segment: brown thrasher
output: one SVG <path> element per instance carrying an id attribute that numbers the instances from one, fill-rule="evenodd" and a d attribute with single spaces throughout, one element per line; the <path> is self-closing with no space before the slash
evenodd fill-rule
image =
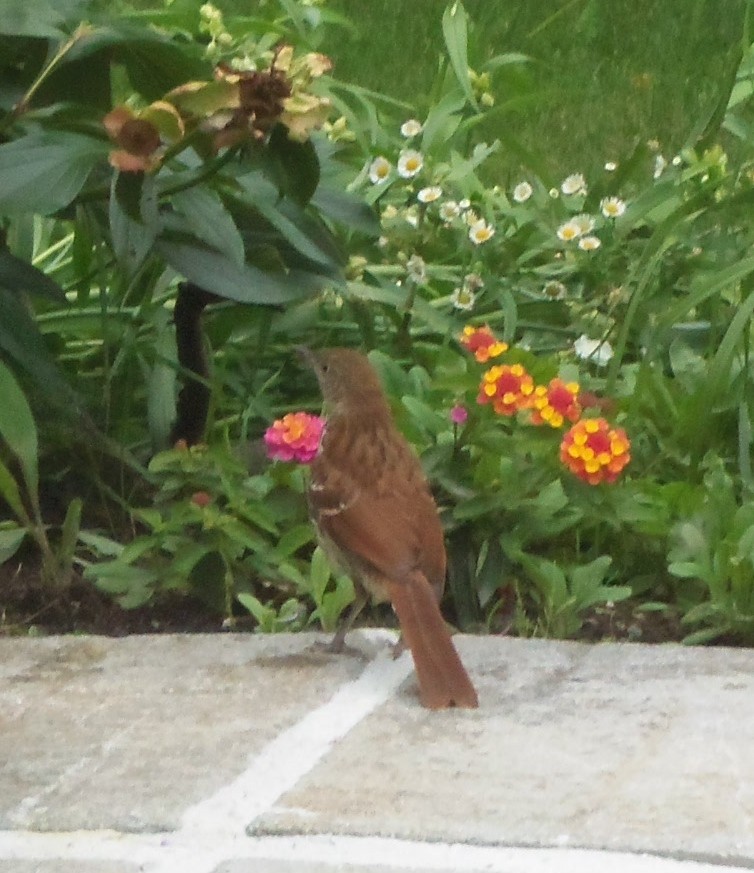
<path id="1" fill-rule="evenodd" d="M 421 704 L 432 709 L 478 706 L 477 694 L 454 646 L 438 606 L 445 584 L 446 558 L 442 529 L 435 504 L 417 457 L 396 427 L 378 377 L 367 358 L 354 350 L 337 348 L 314 352 L 300 348 L 300 353 L 314 370 L 322 391 L 327 421 L 320 451 L 312 464 L 308 496 L 311 514 L 327 556 L 353 579 L 357 594 L 349 616 L 332 641 L 332 650 L 341 650 L 349 627 L 370 596 L 376 601 L 389 601 L 397 615 L 403 638 L 411 650 L 418 678 Z"/>

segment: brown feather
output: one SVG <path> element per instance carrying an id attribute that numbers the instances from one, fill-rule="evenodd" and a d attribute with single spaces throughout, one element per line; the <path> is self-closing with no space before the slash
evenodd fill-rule
<path id="1" fill-rule="evenodd" d="M 452 706 L 477 707 L 477 695 L 456 651 L 438 606 L 445 584 L 446 558 L 442 529 L 436 507 L 418 459 L 395 425 L 376 373 L 365 357 L 351 350 L 333 349 L 317 353 L 305 352 L 320 381 L 328 414 L 321 450 L 311 467 L 311 483 L 308 495 L 311 515 L 328 556 L 353 578 L 355 584 L 374 599 L 391 601 L 416 665 L 422 703 L 431 709 Z M 337 635 L 333 643 L 343 643 L 344 630 Z"/>
<path id="2" fill-rule="evenodd" d="M 414 572 L 402 583 L 387 581 L 389 596 L 399 620 L 403 636 L 412 653 L 419 682 L 421 703 L 427 708 L 438 709 L 451 707 L 476 708 L 478 704 L 477 693 L 459 657 L 437 605 L 433 590 L 424 576 L 418 572 Z"/>

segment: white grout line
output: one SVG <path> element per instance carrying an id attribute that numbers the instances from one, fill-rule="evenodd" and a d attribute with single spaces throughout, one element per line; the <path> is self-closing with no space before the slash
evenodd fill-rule
<path id="1" fill-rule="evenodd" d="M 406 651 L 398 660 L 383 651 L 374 658 L 357 679 L 342 686 L 329 700 L 273 739 L 237 778 L 206 799 L 187 809 L 178 831 L 155 834 L 138 834 L 109 831 L 42 832 L 24 831 L 0 831 L 0 860 L 121 862 L 146 873 L 212 873 L 223 862 L 248 859 L 291 862 L 302 866 L 311 863 L 333 863 L 337 868 L 382 867 L 386 869 L 502 873 L 603 873 L 607 867 L 612 873 L 719 873 L 740 868 L 626 853 L 568 848 L 541 849 L 433 843 L 377 837 L 330 836 L 248 837 L 246 827 L 272 807 L 329 753 L 334 744 L 389 698 L 412 671 L 412 660 Z M 380 631 L 362 634 L 375 638 L 383 635 Z"/>
<path id="2" fill-rule="evenodd" d="M 328 702 L 311 711 L 299 721 L 281 733 L 252 758 L 249 767 L 232 782 L 211 796 L 186 810 L 182 818 L 181 833 L 207 832 L 220 836 L 243 832 L 248 824 L 271 808 L 278 799 L 319 763 L 335 743 L 379 706 L 391 697 L 399 685 L 411 674 L 413 667 L 410 655 L 405 651 L 398 659 L 383 651 L 369 664 L 358 678 L 342 686 Z"/>

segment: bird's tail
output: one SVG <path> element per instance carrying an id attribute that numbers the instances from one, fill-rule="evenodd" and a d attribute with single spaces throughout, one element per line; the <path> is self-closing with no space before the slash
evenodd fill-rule
<path id="1" fill-rule="evenodd" d="M 391 602 L 399 621 L 403 637 L 411 650 L 419 683 L 421 704 L 427 708 L 438 709 L 451 707 L 476 708 L 478 704 L 477 693 L 460 659 L 438 606 L 435 594 L 427 579 L 421 572 L 415 571 L 399 582 L 387 580 Z"/>

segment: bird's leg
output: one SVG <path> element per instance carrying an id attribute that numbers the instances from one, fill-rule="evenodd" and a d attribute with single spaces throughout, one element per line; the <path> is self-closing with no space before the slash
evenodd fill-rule
<path id="1" fill-rule="evenodd" d="M 343 652 L 345 645 L 345 637 L 352 627 L 356 619 L 368 602 L 369 596 L 367 592 L 359 585 L 356 589 L 355 598 L 350 606 L 348 614 L 342 622 L 330 643 L 326 647 L 327 651 L 338 654 Z"/>

